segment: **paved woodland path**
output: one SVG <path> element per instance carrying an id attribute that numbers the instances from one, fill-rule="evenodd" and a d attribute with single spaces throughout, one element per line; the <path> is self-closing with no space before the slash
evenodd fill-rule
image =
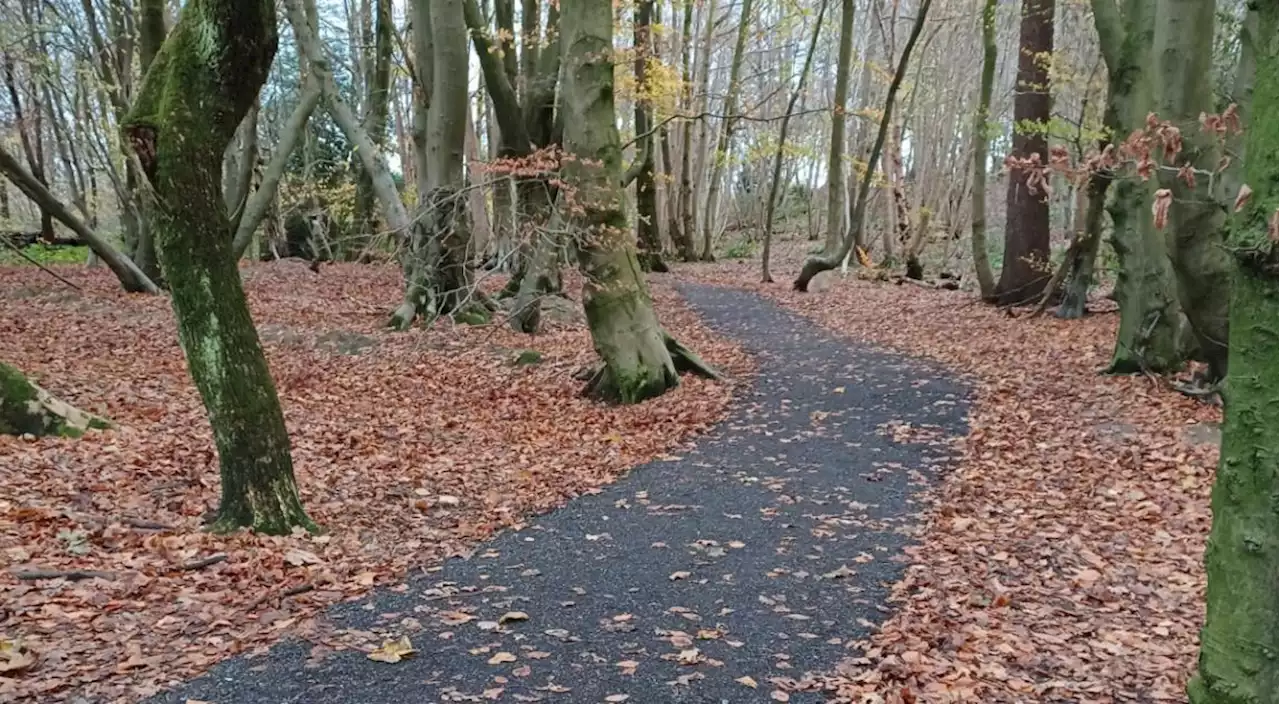
<path id="1" fill-rule="evenodd" d="M 966 390 L 938 368 L 839 338 L 751 293 L 682 283 L 687 301 L 716 329 L 741 341 L 759 360 L 758 380 L 735 404 L 728 419 L 678 459 L 647 463 L 614 484 L 481 546 L 469 560 L 458 559 L 409 579 L 407 592 L 383 591 L 328 612 L 334 628 L 399 635 L 404 618 L 417 619 L 423 630 L 408 632 L 419 653 L 395 665 L 371 661 L 362 652 L 342 651 L 309 663 L 309 643 L 286 640 L 259 657 L 234 659 L 155 701 L 181 704 L 192 699 L 222 704 L 299 703 L 372 704 L 467 701 L 661 704 L 667 702 L 770 702 L 773 677 L 801 678 L 808 671 L 828 670 L 853 651 L 846 646 L 884 618 L 886 587 L 899 577 L 903 565 L 896 558 L 907 539 L 896 531 L 921 508 L 911 497 L 950 459 L 946 439 L 965 432 Z M 495 623 L 507 612 L 527 613 L 527 619 Z M 791 694 L 791 702 L 819 701 L 818 694 Z M 460 624 L 458 611 L 475 617 Z"/>

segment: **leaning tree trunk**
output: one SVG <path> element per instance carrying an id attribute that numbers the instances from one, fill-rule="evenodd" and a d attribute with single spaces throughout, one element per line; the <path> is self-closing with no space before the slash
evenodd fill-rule
<path id="1" fill-rule="evenodd" d="M 774 154 L 770 184 L 766 204 L 764 224 L 761 271 L 762 282 L 769 283 L 773 281 L 769 267 L 771 254 L 772 233 L 775 213 L 781 181 L 783 157 L 787 142 L 790 122 L 798 100 L 804 91 L 823 24 L 827 7 L 827 0 L 821 0 L 798 82 L 789 99 L 779 130 L 778 144 Z"/>
<path id="2" fill-rule="evenodd" d="M 159 293 L 160 289 L 129 257 L 117 250 L 108 242 L 99 236 L 79 219 L 62 203 L 56 199 L 40 181 L 24 169 L 18 161 L 0 146 L 0 172 L 17 186 L 27 197 L 70 229 L 101 259 L 116 276 L 125 290 L 131 292 Z"/>
<path id="3" fill-rule="evenodd" d="M 576 233 L 579 264 L 584 275 L 583 302 L 595 349 L 604 363 L 588 385 L 588 392 L 603 399 L 633 404 L 661 394 L 678 384 L 678 373 L 686 368 L 710 375 L 715 373 L 662 330 L 653 306 L 626 219 L 621 176 L 621 151 L 614 110 L 614 53 L 612 47 L 612 3 L 608 0 L 562 0 L 561 24 L 564 72 L 564 148 L 574 158 L 566 160 L 563 168 L 567 189 L 562 192 L 563 206 Z"/>
<path id="4" fill-rule="evenodd" d="M 708 187 L 703 226 L 703 239 L 700 257 L 703 261 L 714 261 L 713 241 L 716 228 L 725 168 L 729 159 L 737 117 L 741 65 L 751 21 L 752 0 L 743 0 L 736 41 L 730 67 L 729 82 L 722 109 L 723 113 L 715 151 L 711 156 L 712 160 L 711 174 Z"/>
<path id="5" fill-rule="evenodd" d="M 922 0 L 910 33 L 888 88 L 883 105 L 879 127 L 867 161 L 867 169 L 860 183 L 851 224 L 838 251 L 807 259 L 793 282 L 793 289 L 803 292 L 808 290 L 809 283 L 817 274 L 835 269 L 851 254 L 855 242 L 860 241 L 865 220 L 866 210 L 875 171 L 874 166 L 880 158 L 892 119 L 897 93 L 903 81 L 910 57 L 922 31 L 932 0 Z"/>
<path id="6" fill-rule="evenodd" d="M 1010 175 L 1007 192 L 1005 246 L 1001 275 L 994 295 L 1000 305 L 1016 305 L 1037 299 L 1050 278 L 1049 257 L 1049 211 L 1048 194 L 1042 189 L 1033 189 L 1028 185 L 1027 173 L 1016 171 Z M 1039 157 L 1040 164 L 1049 164 L 1046 128 L 1051 117 L 1051 100 L 1047 56 L 1052 54 L 1053 44 L 1055 0 L 1023 0 L 1017 77 L 1014 101 L 1014 130 L 1012 155 L 1022 158 Z"/>
<path id="7" fill-rule="evenodd" d="M 1154 44 L 1156 87 L 1156 114 L 1162 119 L 1170 121 L 1181 129 L 1184 150 L 1177 156 L 1177 166 L 1190 165 L 1202 173 L 1192 186 L 1183 181 L 1172 168 L 1160 169 L 1160 185 L 1172 191 L 1167 240 L 1181 304 L 1194 333 L 1212 381 L 1220 379 L 1226 374 L 1231 260 L 1223 245 L 1226 214 L 1215 198 L 1210 178 L 1204 175 L 1218 169 L 1221 156 L 1216 136 L 1201 129 L 1198 120 L 1204 114 L 1214 112 L 1213 87 L 1210 80 L 1215 12 L 1214 0 L 1158 0 Z"/>
<path id="8" fill-rule="evenodd" d="M 304 512 L 293 473 L 289 442 L 280 405 L 231 252 L 231 230 L 219 185 L 223 151 L 264 83 L 278 44 L 274 3 L 270 0 L 191 0 L 150 68 L 124 126 L 151 189 L 158 258 L 170 285 L 179 336 L 193 379 L 206 407 L 220 459 L 222 498 L 214 528 L 227 531 L 246 526 L 263 533 L 286 534 L 295 526 L 315 528 Z"/>
<path id="9" fill-rule="evenodd" d="M 1200 640 L 1199 673 L 1187 687 L 1191 704 L 1275 704 L 1277 700 L 1278 605 L 1277 514 L 1278 417 L 1276 395 L 1279 383 L 1277 341 L 1277 177 L 1277 5 L 1277 0 L 1260 0 L 1255 4 L 1258 31 L 1243 38 L 1251 44 L 1257 61 L 1251 114 L 1245 137 L 1245 178 L 1254 193 L 1231 225 L 1227 250 L 1234 255 L 1228 368 L 1221 453 L 1212 493 L 1212 524 L 1205 552 L 1207 616 Z"/>
<path id="10" fill-rule="evenodd" d="M 0 361 L 0 434 L 18 435 L 78 437 L 89 429 L 105 429 L 112 426 L 103 419 L 73 407 L 30 382 L 20 371 Z"/>

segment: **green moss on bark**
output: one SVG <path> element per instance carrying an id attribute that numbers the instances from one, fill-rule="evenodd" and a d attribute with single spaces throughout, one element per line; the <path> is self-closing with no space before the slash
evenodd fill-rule
<path id="1" fill-rule="evenodd" d="M 1277 102 L 1277 0 L 1261 0 L 1255 6 L 1260 30 L 1251 37 L 1257 60 L 1251 118 L 1246 132 L 1246 181 L 1254 192 L 1248 204 L 1233 220 L 1227 249 L 1234 254 L 1234 278 L 1230 306 L 1229 359 L 1221 453 L 1212 494 L 1213 521 L 1205 555 L 1207 616 L 1201 635 L 1199 672 L 1187 689 L 1192 704 L 1276 704 L 1278 683 L 1277 652 L 1280 648 L 1278 559 L 1280 523 L 1277 504 L 1280 499 L 1277 390 L 1280 386 L 1278 335 L 1277 245 L 1273 237 L 1277 203 Z"/>
<path id="2" fill-rule="evenodd" d="M 215 530 L 245 527 L 273 534 L 288 533 L 294 526 L 315 529 L 303 510 L 293 474 L 288 437 L 276 392 L 247 304 L 231 248 L 231 230 L 220 188 L 223 150 L 256 97 L 268 73 L 277 44 L 274 4 L 269 0 L 191 0 L 154 61 L 125 126 L 154 194 L 150 220 L 155 236 L 159 261 L 170 287 L 179 335 L 191 375 L 207 410 L 219 456 L 222 495 Z"/>

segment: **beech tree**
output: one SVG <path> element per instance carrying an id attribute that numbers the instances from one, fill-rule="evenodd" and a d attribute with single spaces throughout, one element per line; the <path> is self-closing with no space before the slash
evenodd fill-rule
<path id="1" fill-rule="evenodd" d="M 1053 50 L 1055 0 L 1023 0 L 1018 58 L 1018 70 L 1014 101 L 1013 155 L 1026 158 L 1038 155 L 1040 163 L 1048 164 L 1047 128 L 1051 117 L 1051 104 L 1048 63 Z M 995 291 L 996 301 L 1004 306 L 1036 300 L 1049 279 L 1049 204 L 1044 190 L 1034 191 L 1025 178 L 1010 178 L 1007 191 L 1005 245 L 1000 278 Z"/>
<path id="2" fill-rule="evenodd" d="M 1197 178 L 1190 184 L 1175 167 L 1158 169 L 1160 186 L 1170 191 L 1168 250 L 1177 282 L 1177 294 L 1197 341 L 1200 355 L 1207 362 L 1210 381 L 1223 378 L 1227 370 L 1228 311 L 1231 284 L 1230 263 L 1223 236 L 1226 213 L 1216 200 L 1211 178 Z M 1215 173 L 1223 156 L 1216 135 L 1200 128 L 1200 115 L 1216 112 L 1210 76 L 1215 0 L 1157 0 L 1153 51 L 1155 58 L 1155 112 L 1161 119 L 1173 122 L 1180 129 L 1183 142 L 1176 166 L 1189 166 L 1205 175 Z"/>
<path id="3" fill-rule="evenodd" d="M 1277 183 L 1277 102 L 1277 0 L 1259 0 L 1252 4 L 1242 41 L 1257 67 L 1251 69 L 1253 95 L 1246 128 L 1244 181 L 1253 193 L 1232 217 L 1225 249 L 1231 261 L 1230 328 L 1228 375 L 1224 392 L 1225 410 L 1220 457 L 1212 493 L 1212 525 L 1205 551 L 1207 615 L 1200 639 L 1199 672 L 1187 687 L 1191 704 L 1239 704 L 1277 701 L 1278 595 L 1278 495 L 1277 390 L 1280 386 L 1278 350 Z M 1204 20 L 1190 5 L 1181 5 L 1180 21 Z"/>
<path id="4" fill-rule="evenodd" d="M 124 126 L 151 191 L 150 221 L 155 233 L 159 262 L 169 284 L 181 344 L 193 379 L 208 412 L 219 457 L 222 495 L 214 529 L 227 531 L 246 526 L 263 533 L 286 534 L 295 526 L 315 528 L 303 510 L 293 472 L 289 442 L 280 405 L 231 252 L 231 229 L 219 185 L 224 150 L 265 81 L 277 47 L 276 14 L 271 0 L 191 0 L 152 62 Z"/>
<path id="5" fill-rule="evenodd" d="M 608 0 L 562 0 L 561 26 L 563 55 L 564 150 L 574 158 L 566 159 L 562 171 L 571 192 L 563 194 L 566 219 L 576 234 L 579 266 L 584 276 L 583 303 L 594 346 L 603 363 L 588 383 L 588 392 L 605 399 L 633 404 L 661 394 L 679 384 L 679 372 L 690 371 L 714 377 L 717 373 L 662 329 L 655 312 L 626 217 L 622 184 L 620 140 L 615 119 L 613 28 L 612 5 Z"/>

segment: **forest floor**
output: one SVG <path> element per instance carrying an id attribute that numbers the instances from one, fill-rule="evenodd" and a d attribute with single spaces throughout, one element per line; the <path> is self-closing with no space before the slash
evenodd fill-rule
<path id="1" fill-rule="evenodd" d="M 1203 550 L 1210 523 L 1209 495 L 1217 459 L 1220 409 L 1182 396 L 1158 378 L 1100 375 L 1110 359 L 1118 318 L 1112 311 L 1071 321 L 998 310 L 977 302 L 972 294 L 864 281 L 829 272 L 805 294 L 790 290 L 802 253 L 794 247 L 772 265 L 775 284 L 760 284 L 758 259 L 676 267 L 679 278 L 750 289 L 848 338 L 935 361 L 968 378 L 976 389 L 960 463 L 931 493 L 931 504 L 904 578 L 893 586 L 892 615 L 869 641 L 864 654 L 842 663 L 832 684 L 843 701 L 1106 702 L 1186 701 L 1184 686 L 1194 667 L 1203 612 Z"/>
<path id="2" fill-rule="evenodd" d="M 712 565 L 758 548 L 729 506 L 689 528 L 718 535 L 707 545 L 676 531 L 671 554 L 718 550 L 681 568 L 652 543 L 641 563 L 658 594 L 684 593 L 662 612 L 684 628 L 662 625 L 671 652 L 593 654 L 625 676 L 680 664 L 686 678 L 662 682 L 670 696 L 629 701 L 701 701 L 704 693 L 735 702 L 825 695 L 852 702 L 1182 701 L 1203 609 L 1202 543 L 1207 532 L 1219 410 L 1180 396 L 1159 379 L 1103 376 L 1117 322 L 1111 313 L 1066 322 L 995 311 L 966 294 L 829 276 L 809 295 L 789 291 L 798 258 L 784 255 L 773 265 L 778 284 L 759 285 L 756 260 L 677 267 L 676 275 L 652 277 L 663 323 L 736 380 L 728 385 L 687 379 L 681 390 L 638 408 L 607 408 L 578 399 L 570 373 L 593 359 L 586 332 L 572 321 L 532 341 L 497 326 L 391 335 L 379 328 L 399 289 L 396 271 L 332 265 L 317 277 L 295 262 L 252 267 L 246 274 L 251 301 L 284 402 L 305 502 L 328 536 L 218 538 L 199 532 L 201 516 L 216 504 L 217 469 L 201 408 L 185 373 L 166 302 L 119 295 L 104 276 L 76 295 L 28 270 L 0 277 L 0 356 L 70 400 L 113 417 L 123 428 L 78 440 L 0 441 L 0 637 L 21 636 L 41 659 L 26 675 L 0 675 L 0 697 L 40 693 L 136 698 L 189 677 L 238 652 L 260 653 L 281 635 L 317 636 L 319 650 L 278 656 L 322 660 L 333 645 L 370 650 L 388 626 L 414 621 L 394 595 L 484 601 L 446 615 L 472 658 L 510 670 L 468 696 L 530 701 L 513 679 L 542 672 L 546 649 L 497 650 L 499 635 L 519 641 L 551 605 L 501 598 L 475 584 L 519 584 L 591 560 L 620 566 L 611 582 L 622 590 L 647 534 L 590 525 L 639 513 L 676 530 L 685 501 L 658 504 L 646 493 L 680 489 L 673 471 L 697 453 L 677 443 L 725 416 L 732 393 L 760 402 L 742 383 L 759 363 L 761 388 L 788 373 L 776 353 L 758 348 L 794 323 L 750 326 L 754 363 L 737 344 L 715 336 L 678 300 L 673 284 L 694 281 L 751 290 L 812 321 L 812 349 L 844 366 L 799 372 L 809 383 L 891 366 L 877 349 L 920 358 L 935 378 L 962 378 L 971 389 L 968 436 L 956 442 L 951 466 L 930 489 L 901 564 L 887 535 L 845 571 L 796 568 L 773 549 L 731 572 L 796 584 L 762 594 L 774 615 L 796 622 L 773 633 L 762 652 L 732 646 L 733 605 L 716 605 L 723 578 Z M 905 419 L 916 392 L 853 380 L 830 391 L 893 406 L 877 429 L 841 441 L 921 448 L 946 446 L 945 438 Z M 576 495 L 587 495 L 545 519 L 581 534 L 580 553 L 546 553 L 551 568 L 520 566 L 535 533 L 507 531 L 476 560 L 444 562 L 443 573 L 407 571 L 471 552 L 480 541 Z M 783 654 L 769 671 L 734 675 L 740 696 L 685 686 L 729 674 L 736 657 Z M 334 641 L 319 609 L 367 592 L 384 584 L 373 599 L 340 607 L 374 623 Z M 619 609 L 591 631 L 617 634 L 622 648 L 654 633 L 648 618 L 628 637 L 649 604 Z M 112 579 L 18 583 L 8 573 L 12 566 L 110 571 Z M 761 515 L 832 501 L 766 481 L 768 505 L 744 504 Z M 817 442 L 832 409 L 814 406 L 794 451 Z M 883 475 L 922 491 L 928 473 L 910 461 Z M 885 615 L 867 618 L 862 610 L 880 580 L 892 583 Z M 777 464 L 780 455 L 749 443 L 739 463 Z M 595 618 L 608 605 L 589 593 L 563 598 Z M 624 485 L 598 493 L 629 467 L 658 458 Z M 522 368 L 513 361 L 525 347 L 542 351 L 543 362 Z M 699 307 L 712 323 L 730 305 L 710 299 Z M 252 674 L 271 672 L 272 656 L 242 662 Z M 529 697 L 553 697 L 564 685 L 541 681 Z M 217 552 L 229 558 L 200 570 L 182 567 Z M 537 632 L 571 644 L 575 632 L 554 627 Z M 777 597 L 790 591 L 815 600 L 801 607 Z M 880 499 L 906 519 L 918 509 Z M 714 476 L 748 483 L 722 466 Z M 870 590 L 856 597 L 829 586 Z M 502 581 L 484 579 L 483 560 Z M 470 582 L 448 583 L 450 568 Z M 761 428 L 729 427 L 759 438 Z"/>
<path id="3" fill-rule="evenodd" d="M 0 641 L 23 649 L 0 651 L 0 702 L 23 697 L 50 702 L 74 695 L 97 701 L 140 698 L 202 672 L 215 662 L 291 634 L 306 634 L 324 607 L 403 580 L 409 569 L 468 552 L 491 535 L 610 482 L 638 463 L 679 450 L 686 439 L 723 416 L 734 386 L 687 378 L 678 390 L 642 407 L 612 408 L 582 399 L 572 373 L 595 360 L 585 327 L 571 311 L 537 338 L 512 333 L 502 324 L 389 333 L 381 327 L 402 286 L 396 268 L 327 264 L 317 276 L 299 261 L 250 265 L 244 272 L 249 299 L 283 403 L 304 503 L 326 534 L 313 537 L 212 536 L 201 530 L 202 518 L 218 501 L 218 467 L 203 409 L 185 368 L 167 299 L 124 295 L 106 270 L 64 269 L 85 291 L 72 291 L 32 267 L 0 269 L 0 356 L 67 401 L 110 418 L 120 427 L 74 440 L 0 437 Z M 655 294 L 664 322 L 675 335 L 735 379 L 745 379 L 752 365 L 739 347 L 712 335 L 668 287 L 657 285 Z M 15 570 L 98 570 L 106 579 L 18 581 Z M 538 364 L 516 364 L 522 350 L 540 352 Z M 187 569 L 220 554 L 224 561 Z"/>

